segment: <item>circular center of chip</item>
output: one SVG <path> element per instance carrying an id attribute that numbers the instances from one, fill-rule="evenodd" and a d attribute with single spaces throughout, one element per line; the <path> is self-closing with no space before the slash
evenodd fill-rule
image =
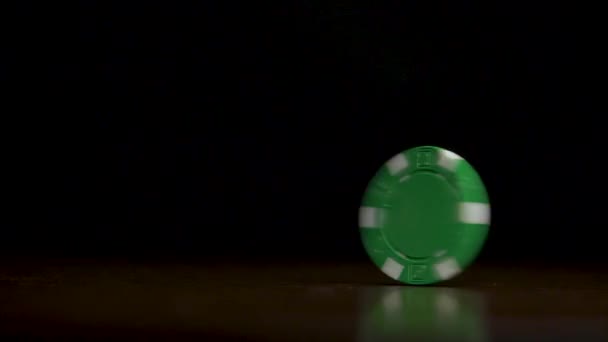
<path id="1" fill-rule="evenodd" d="M 412 175 L 400 184 L 393 198 L 392 208 L 387 216 L 384 232 L 386 238 L 392 247 L 402 254 L 410 258 L 421 259 L 440 255 L 448 251 L 454 242 L 457 225 L 457 210 L 459 199 L 458 193 L 443 176 L 430 172 L 419 172 Z"/>

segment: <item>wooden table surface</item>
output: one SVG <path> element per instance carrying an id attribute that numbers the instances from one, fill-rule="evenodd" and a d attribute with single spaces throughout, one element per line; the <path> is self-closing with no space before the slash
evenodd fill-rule
<path id="1" fill-rule="evenodd" d="M 475 265 L 452 281 L 436 286 L 402 286 L 389 281 L 369 263 L 283 262 L 254 262 L 140 261 L 77 259 L 31 259 L 1 258 L 0 263 L 0 339 L 26 337 L 32 340 L 82 340 L 313 341 L 390 341 L 394 340 L 447 341 L 546 341 L 561 340 L 608 341 L 608 273 L 605 266 L 572 267 L 555 265 Z"/>

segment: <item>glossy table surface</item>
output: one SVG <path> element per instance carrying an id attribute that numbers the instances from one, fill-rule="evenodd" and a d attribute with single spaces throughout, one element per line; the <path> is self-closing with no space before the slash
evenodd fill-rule
<path id="1" fill-rule="evenodd" d="M 82 259 L 78 260 L 59 259 L 47 260 L 4 258 L 0 260 L 0 338 L 27 337 L 34 340 L 123 340 L 348 341 L 509 341 L 513 340 L 546 341 L 565 340 L 608 341 L 608 273 L 604 265 L 589 266 L 585 269 L 562 266 L 475 265 L 452 281 L 436 286 L 404 286 L 393 283 L 368 263 L 285 262 L 154 262 Z"/>

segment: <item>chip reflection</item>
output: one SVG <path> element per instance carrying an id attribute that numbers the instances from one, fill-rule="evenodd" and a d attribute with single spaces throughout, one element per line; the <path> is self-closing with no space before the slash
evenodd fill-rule
<path id="1" fill-rule="evenodd" d="M 359 324 L 358 341 L 393 341 L 397 340 L 434 341 L 469 341 L 482 342 L 487 341 L 487 334 L 484 322 L 484 299 L 482 295 L 473 291 L 438 287 L 421 287 L 384 286 L 369 288 L 363 292 L 360 305 L 362 322 Z"/>

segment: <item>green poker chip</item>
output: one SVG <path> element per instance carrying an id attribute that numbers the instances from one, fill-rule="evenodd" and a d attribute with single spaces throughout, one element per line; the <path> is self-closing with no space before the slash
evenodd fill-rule
<path id="1" fill-rule="evenodd" d="M 374 264 L 391 278 L 407 284 L 420 285 L 435 283 L 453 278 L 473 262 L 481 250 L 486 239 L 490 222 L 490 204 L 483 181 L 473 167 L 456 153 L 435 146 L 422 146 L 407 150 L 394 156 L 383 165 L 370 182 L 363 197 L 359 213 L 359 226 L 364 247 Z"/>

